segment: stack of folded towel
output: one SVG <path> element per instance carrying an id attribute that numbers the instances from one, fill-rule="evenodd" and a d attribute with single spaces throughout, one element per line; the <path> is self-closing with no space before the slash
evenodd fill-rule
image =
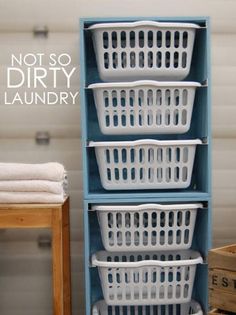
<path id="1" fill-rule="evenodd" d="M 4 163 L 0 163 L 0 203 L 62 203 L 66 197 L 67 179 L 66 173 L 63 165 L 56 163 L 32 164 Z"/>

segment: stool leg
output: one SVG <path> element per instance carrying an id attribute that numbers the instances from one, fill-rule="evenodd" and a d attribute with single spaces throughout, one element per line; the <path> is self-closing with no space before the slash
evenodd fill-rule
<path id="1" fill-rule="evenodd" d="M 62 258 L 63 254 L 62 245 L 62 212 L 60 208 L 52 210 L 52 248 L 53 280 L 53 314 L 56 315 L 68 315 L 63 312 L 63 265 Z"/>
<path id="2" fill-rule="evenodd" d="M 63 277 L 64 299 L 64 314 L 66 315 L 70 315 L 72 314 L 71 307 L 71 269 L 70 262 L 71 264 L 70 257 L 70 229 L 69 208 L 69 200 L 68 200 L 64 203 L 62 211 L 62 226 L 63 258 Z"/>

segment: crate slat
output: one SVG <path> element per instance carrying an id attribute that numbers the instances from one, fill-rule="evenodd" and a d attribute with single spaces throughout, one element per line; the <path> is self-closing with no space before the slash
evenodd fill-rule
<path id="1" fill-rule="evenodd" d="M 209 252 L 208 263 L 209 261 L 209 302 L 212 307 L 222 310 L 232 312 L 236 312 L 236 244 L 232 245 L 226 246 L 214 249 Z M 214 313 L 209 314 L 221 314 L 223 313 Z"/>
<path id="2" fill-rule="evenodd" d="M 231 312 L 236 312 L 236 295 L 231 293 L 228 293 L 224 291 L 216 289 L 210 289 L 209 292 L 209 301 L 210 305 L 219 309 L 224 310 Z"/>
<path id="3" fill-rule="evenodd" d="M 234 271 L 236 271 L 236 244 L 232 245 L 219 248 L 214 249 L 209 252 L 208 263 L 209 261 L 209 266 L 212 270 L 213 268 L 224 269 Z"/>
<path id="4" fill-rule="evenodd" d="M 225 291 L 229 293 L 235 294 L 236 292 L 236 272 L 228 271 L 229 270 L 215 269 L 210 269 L 209 272 L 209 288 L 212 289 L 217 289 Z M 235 298 L 236 300 L 236 295 Z"/>

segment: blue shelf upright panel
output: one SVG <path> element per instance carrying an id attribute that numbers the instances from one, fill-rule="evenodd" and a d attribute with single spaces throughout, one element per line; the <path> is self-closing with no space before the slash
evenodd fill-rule
<path id="1" fill-rule="evenodd" d="M 96 252 L 104 249 L 96 211 L 92 210 L 93 205 L 106 205 L 110 204 L 129 205 L 134 205 L 148 203 L 166 204 L 191 203 L 203 203 L 203 208 L 198 210 L 191 250 L 195 250 L 201 253 L 204 263 L 197 267 L 193 291 L 193 298 L 201 304 L 204 314 L 208 313 L 208 272 L 207 257 L 208 251 L 211 246 L 211 128 L 211 99 L 210 22 L 208 17 L 135 17 L 113 18 L 80 18 L 80 94 L 81 116 L 82 144 L 83 170 L 84 198 L 84 240 L 86 315 L 91 315 L 93 304 L 103 299 L 103 295 L 97 268 L 91 266 L 91 256 Z M 99 128 L 98 118 L 92 90 L 87 88 L 90 84 L 102 82 L 99 75 L 92 37 L 92 33 L 88 28 L 93 25 L 99 23 L 133 22 L 143 20 L 147 21 L 193 23 L 200 26 L 196 33 L 190 73 L 183 81 L 192 81 L 201 83 L 201 87 L 196 90 L 190 130 L 184 134 L 154 135 L 104 135 Z M 204 144 L 197 146 L 191 182 L 190 187 L 183 189 L 115 190 L 105 190 L 101 182 L 94 148 L 88 145 L 90 141 L 126 141 L 146 138 L 160 140 L 176 140 L 201 139 Z"/>

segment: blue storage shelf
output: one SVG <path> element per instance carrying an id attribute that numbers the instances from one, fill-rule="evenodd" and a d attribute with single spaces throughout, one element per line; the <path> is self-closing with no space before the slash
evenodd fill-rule
<path id="1" fill-rule="evenodd" d="M 95 55 L 92 42 L 91 32 L 87 30 L 90 25 L 104 21 L 100 19 L 81 19 L 81 26 L 81 87 L 80 91 L 81 95 L 83 145 L 84 177 L 84 195 L 86 199 L 91 198 L 122 198 L 123 195 L 128 196 L 130 191 L 107 191 L 102 187 L 98 171 L 94 148 L 87 148 L 89 141 L 132 140 L 147 138 L 163 140 L 173 139 L 171 140 L 193 139 L 198 138 L 203 139 L 206 144 L 198 146 L 195 161 L 192 181 L 190 187 L 184 190 L 175 190 L 171 191 L 155 190 L 141 192 L 141 194 L 151 195 L 156 194 L 160 197 L 164 197 L 163 193 L 167 193 L 166 197 L 175 199 L 176 193 L 186 193 L 190 197 L 203 198 L 211 192 L 210 175 L 209 171 L 211 158 L 210 154 L 211 150 L 210 109 L 210 99 L 209 46 L 209 21 L 205 18 L 150 18 L 149 19 L 161 21 L 174 21 L 193 22 L 205 27 L 197 30 L 193 55 L 190 75 L 185 79 L 203 83 L 204 87 L 198 88 L 196 94 L 191 125 L 190 129 L 187 133 L 178 135 L 153 135 L 111 136 L 103 135 L 99 129 L 97 114 L 91 89 L 87 88 L 90 83 L 99 82 L 101 81 L 98 74 Z M 105 22 L 120 21 L 126 21 L 141 20 L 144 18 L 116 19 L 104 19 Z M 140 195 L 139 191 L 131 193 L 133 194 Z"/>
<path id="2" fill-rule="evenodd" d="M 90 315 L 93 303 L 103 298 L 98 272 L 96 268 L 91 267 L 90 261 L 92 253 L 103 249 L 100 230 L 96 212 L 91 210 L 91 206 L 95 204 L 131 204 L 154 203 L 188 203 L 200 202 L 204 203 L 204 208 L 198 211 L 192 248 L 201 252 L 204 259 L 204 264 L 198 265 L 192 297 L 201 303 L 204 313 L 208 312 L 208 276 L 207 255 L 208 251 L 211 246 L 211 84 L 210 61 L 210 27 L 209 18 L 205 17 L 131 17 L 129 18 L 85 18 L 80 20 L 80 47 L 81 87 L 80 85 L 83 166 L 84 198 L 84 246 L 85 270 L 86 315 Z M 197 89 L 196 94 L 190 130 L 186 133 L 181 135 L 153 135 L 111 136 L 103 135 L 100 130 L 92 92 L 88 87 L 89 84 L 101 82 L 98 72 L 92 40 L 91 32 L 86 29 L 91 25 L 96 23 L 137 21 L 140 20 L 149 20 L 171 22 L 187 22 L 199 24 L 202 28 L 197 30 L 190 73 L 185 81 L 196 81 L 202 83 L 203 87 Z M 87 146 L 90 141 L 129 140 L 144 139 L 144 138 L 164 140 L 176 140 L 201 138 L 205 143 L 197 147 L 191 185 L 186 189 L 164 190 L 145 190 L 127 191 L 105 190 L 101 184 L 94 149 Z"/>
<path id="3" fill-rule="evenodd" d="M 199 281 L 195 281 L 192 297 L 201 304 L 204 314 L 208 314 L 208 279 L 208 265 L 205 263 L 201 265 L 198 265 L 196 272 L 196 278 Z M 89 296 L 90 301 L 90 305 L 93 305 L 96 301 L 104 299 L 103 298 L 102 290 L 101 288 L 99 276 L 96 268 L 91 268 L 90 275 L 90 282 L 89 284 L 91 288 L 92 288 L 91 293 Z M 86 313 L 89 314 L 91 313 Z"/>
<path id="4" fill-rule="evenodd" d="M 209 212 L 209 207 L 207 201 L 203 201 L 204 207 L 203 209 L 199 209 L 198 212 L 196 221 L 194 234 L 192 246 L 191 248 L 200 252 L 204 258 L 206 258 L 210 244 L 210 239 L 208 234 Z M 99 250 L 104 250 L 102 243 L 101 234 L 100 230 L 96 211 L 91 211 L 91 206 L 95 204 L 106 204 L 107 200 L 100 201 L 98 202 L 86 203 L 85 206 L 87 210 L 85 215 L 88 216 L 90 240 L 89 244 L 89 256 L 91 257 L 92 254 Z M 132 205 L 145 203 L 145 200 L 140 200 L 140 202 L 132 202 L 128 201 L 124 202 L 123 200 L 118 204 L 132 204 Z M 155 203 L 159 203 L 164 204 L 168 202 L 161 202 L 155 199 L 152 199 L 148 202 Z M 182 200 L 178 203 L 186 203 L 186 200 Z"/>
<path id="5" fill-rule="evenodd" d="M 84 92 L 85 94 L 87 104 L 86 109 L 86 118 L 89 127 L 86 131 L 86 140 L 87 142 L 91 140 L 95 141 L 124 140 L 134 140 L 144 138 L 146 137 L 155 139 L 164 140 L 174 139 L 179 140 L 187 139 L 204 138 L 208 138 L 209 134 L 208 133 L 207 108 L 207 93 L 208 91 L 206 86 L 201 87 L 197 88 L 193 110 L 192 121 L 190 129 L 187 133 L 178 135 L 174 134 L 164 135 L 147 135 L 145 136 L 141 134 L 137 135 L 131 135 L 127 136 L 123 135 L 106 135 L 102 134 L 99 127 L 97 113 L 94 102 L 93 94 L 91 89 L 86 88 Z"/>
<path id="6" fill-rule="evenodd" d="M 197 147 L 193 171 L 192 180 L 190 185 L 187 189 L 183 189 L 161 190 L 163 189 L 155 190 L 121 190 L 123 191 L 117 190 L 107 191 L 102 187 L 99 174 L 94 148 L 86 148 L 85 151 L 87 167 L 87 176 L 84 172 L 85 179 L 84 177 L 84 191 L 86 199 L 95 198 L 95 199 L 100 198 L 131 198 L 134 196 L 142 196 L 147 198 L 152 197 L 167 198 L 175 198 L 179 196 L 183 197 L 187 196 L 195 198 L 202 198 L 207 197 L 210 193 L 210 179 L 208 171 L 208 165 L 207 161 L 209 160 L 209 144 L 197 145 Z M 83 170 L 86 172 L 86 169 Z"/>
<path id="7" fill-rule="evenodd" d="M 104 250 L 96 211 L 91 210 L 92 205 L 97 204 L 108 204 L 112 202 L 106 199 L 102 200 L 99 199 L 96 203 L 94 200 L 84 200 L 84 223 L 86 227 L 85 246 L 85 259 L 86 281 L 86 288 L 87 298 L 86 302 L 88 315 L 91 307 L 95 302 L 103 298 L 101 286 L 97 268 L 91 267 L 91 255 L 100 250 Z M 205 207 L 198 210 L 192 246 L 191 249 L 199 251 L 204 259 L 204 264 L 198 265 L 196 275 L 193 293 L 193 298 L 200 302 L 206 314 L 207 313 L 208 305 L 207 293 L 208 289 L 208 278 L 207 273 L 208 267 L 206 262 L 208 251 L 211 246 L 211 235 L 210 231 L 211 221 L 211 201 L 208 199 L 202 199 L 201 201 Z M 119 200 L 119 204 L 140 204 L 146 201 L 140 198 L 141 199 L 134 199 L 131 201 L 128 199 Z M 161 199 L 152 198 L 148 201 L 155 204 L 155 202 L 162 203 L 172 203 L 171 201 L 165 202 L 159 200 Z M 177 203 L 185 203 L 189 202 L 189 199 L 179 199 Z M 194 200 L 190 201 L 194 202 Z"/>

